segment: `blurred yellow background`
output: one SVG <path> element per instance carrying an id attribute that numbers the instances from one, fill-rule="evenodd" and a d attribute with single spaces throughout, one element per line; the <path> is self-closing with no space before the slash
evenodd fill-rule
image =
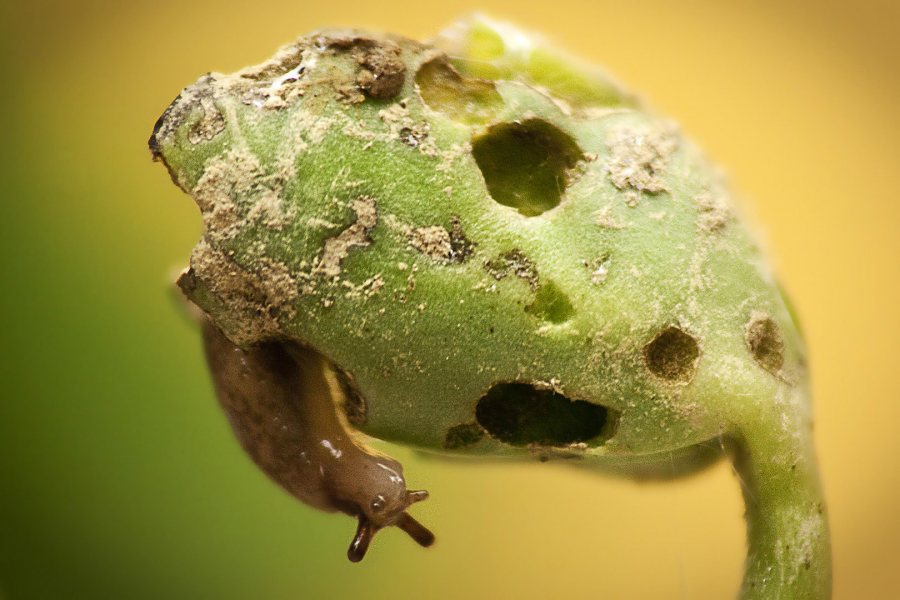
<path id="1" fill-rule="evenodd" d="M 215 403 L 194 328 L 178 311 L 169 291 L 173 270 L 184 265 L 201 228 L 196 206 L 172 185 L 162 165 L 152 163 L 145 144 L 155 120 L 182 87 L 210 69 L 228 72 L 268 57 L 279 45 L 318 26 L 358 24 L 425 39 L 456 16 L 477 8 L 543 32 L 577 54 L 604 65 L 661 113 L 676 118 L 726 171 L 758 223 L 783 281 L 799 310 L 811 352 L 817 420 L 816 435 L 832 522 L 837 599 L 900 598 L 900 396 L 897 385 L 900 326 L 900 6 L 892 0 L 720 2 L 452 1 L 441 3 L 380 2 L 38 1 L 0 9 L 3 85 L 2 138 L 2 402 L 0 406 L 0 598 L 393 598 L 730 598 L 739 585 L 744 549 L 743 510 L 737 482 L 726 462 L 693 478 L 668 484 L 638 484 L 551 465 L 484 465 L 421 458 L 399 448 L 388 449 L 404 462 L 411 485 L 429 488 L 433 499 L 414 510 L 439 536 L 436 547 L 424 552 L 398 532 L 383 533 L 362 565 L 350 565 L 344 555 L 354 524 L 346 517 L 317 514 L 276 489 L 241 453 Z"/>

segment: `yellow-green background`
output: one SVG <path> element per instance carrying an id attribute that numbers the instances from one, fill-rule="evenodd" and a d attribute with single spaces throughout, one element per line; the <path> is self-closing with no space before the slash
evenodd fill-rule
<path id="1" fill-rule="evenodd" d="M 229 71 L 263 59 L 294 36 L 324 25 L 368 25 L 424 39 L 459 13 L 481 8 L 539 30 L 593 61 L 601 62 L 663 113 L 674 117 L 726 170 L 748 204 L 803 319 L 811 354 L 817 419 L 816 434 L 833 529 L 836 597 L 850 599 L 900 598 L 900 361 L 900 268 L 900 9 L 894 0 L 844 1 L 668 2 L 377 1 L 113 2 L 36 1 L 0 8 L 0 131 L 2 399 L 0 406 L 0 597 L 25 598 L 365 598 L 729 598 L 739 585 L 744 539 L 739 487 L 726 463 L 681 483 L 642 485 L 549 465 L 482 465 L 425 460 L 395 448 L 413 485 L 430 488 L 433 498 L 414 511 L 439 534 L 437 546 L 424 552 L 395 530 L 382 534 L 364 563 L 352 566 L 343 555 L 354 524 L 343 516 L 320 515 L 292 501 L 260 474 L 240 452 L 212 396 L 196 333 L 172 302 L 168 285 L 201 231 L 197 209 L 170 182 L 162 166 L 151 163 L 145 143 L 155 120 L 180 88 L 208 70 Z"/>

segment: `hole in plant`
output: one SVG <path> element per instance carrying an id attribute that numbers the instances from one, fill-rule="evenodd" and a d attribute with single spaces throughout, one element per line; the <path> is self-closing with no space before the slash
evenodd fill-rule
<path id="1" fill-rule="evenodd" d="M 699 356 L 699 348 L 695 339 L 677 327 L 669 326 L 644 347 L 644 354 L 647 366 L 652 373 L 661 378 L 678 383 L 688 383 L 693 377 Z"/>
<path id="2" fill-rule="evenodd" d="M 472 150 L 492 198 L 499 203 L 516 209 L 524 216 L 536 216 L 559 205 L 563 193 L 570 182 L 573 168 L 585 158 L 582 151 L 571 137 L 548 122 L 538 119 L 533 119 L 521 122 L 503 123 L 490 127 L 487 132 L 473 139 Z"/>
<path id="3" fill-rule="evenodd" d="M 771 373 L 778 374 L 784 363 L 784 343 L 778 326 L 772 318 L 764 313 L 754 312 L 745 329 L 745 338 L 751 353 L 758 364 Z"/>
<path id="4" fill-rule="evenodd" d="M 552 282 L 540 284 L 536 292 L 534 301 L 524 308 L 526 312 L 546 321 L 557 324 L 562 323 L 572 318 L 575 312 L 574 308 L 565 293 Z"/>
<path id="5" fill-rule="evenodd" d="M 485 436 L 485 431 L 481 426 L 476 423 L 465 423 L 449 428 L 446 434 L 443 447 L 449 450 L 462 448 L 470 446 L 481 440 Z"/>
<path id="6" fill-rule="evenodd" d="M 491 436 L 503 442 L 517 446 L 537 445 L 562 447 L 595 439 L 603 433 L 607 424 L 609 415 L 605 407 L 581 400 L 572 400 L 551 390 L 539 389 L 528 383 L 500 383 L 495 385 L 479 400 L 476 410 L 476 420 Z"/>
<path id="7" fill-rule="evenodd" d="M 432 109 L 445 114 L 455 120 L 470 124 L 485 123 L 489 121 L 503 102 L 493 83 L 489 81 L 463 76 L 448 62 L 445 56 L 440 56 L 422 65 L 416 75 L 420 95 L 425 103 Z"/>

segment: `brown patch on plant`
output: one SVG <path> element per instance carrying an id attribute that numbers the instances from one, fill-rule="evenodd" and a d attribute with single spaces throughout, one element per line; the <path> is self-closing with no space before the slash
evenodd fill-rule
<path id="1" fill-rule="evenodd" d="M 205 234 L 210 240 L 217 241 L 233 237 L 243 227 L 253 221 L 274 229 L 281 229 L 287 218 L 282 197 L 283 180 L 275 176 L 266 176 L 257 157 L 243 147 L 230 149 L 224 156 L 211 159 L 191 193 L 201 211 L 206 229 Z"/>
<path id="2" fill-rule="evenodd" d="M 464 423 L 452 427 L 447 430 L 443 444 L 443 448 L 447 450 L 452 450 L 464 448 L 474 445 L 483 439 L 486 433 L 484 429 L 477 423 Z"/>
<path id="3" fill-rule="evenodd" d="M 474 244 L 465 237 L 459 218 L 455 215 L 451 220 L 451 227 L 449 231 L 441 226 L 434 226 L 414 228 L 409 228 L 406 232 L 408 243 L 415 249 L 436 261 L 448 263 L 460 263 L 465 261 L 472 252 Z"/>
<path id="4" fill-rule="evenodd" d="M 318 40 L 331 50 L 349 52 L 358 66 L 355 84 L 366 96 L 379 100 L 388 100 L 398 95 L 402 89 L 405 81 L 406 65 L 402 57 L 402 48 L 395 42 L 388 39 L 382 39 L 360 34 L 349 34 L 333 36 L 322 36 Z M 354 103 L 363 99 L 351 97 L 347 98 Z"/>
<path id="5" fill-rule="evenodd" d="M 351 248 L 368 246 L 371 242 L 368 233 L 375 227 L 378 218 L 375 199 L 363 196 L 353 201 L 352 207 L 357 217 L 355 222 L 336 236 L 325 241 L 324 250 L 313 270 L 313 275 L 322 275 L 329 278 L 338 277 L 341 272 L 341 263 L 349 254 Z"/>
<path id="6" fill-rule="evenodd" d="M 619 127 L 612 132 L 606 144 L 610 154 L 607 164 L 607 169 L 610 180 L 617 189 L 622 190 L 631 189 L 642 192 L 655 193 L 667 191 L 663 176 L 667 167 L 669 157 L 678 146 L 674 126 L 659 126 L 651 128 L 637 128 L 629 126 Z"/>
<path id="7" fill-rule="evenodd" d="M 484 267 L 487 272 L 498 281 L 509 275 L 513 275 L 525 281 L 534 290 L 536 290 L 539 282 L 537 269 L 533 262 L 519 249 L 514 249 L 500 255 L 496 258 L 485 263 Z"/>
<path id="8" fill-rule="evenodd" d="M 698 219 L 698 225 L 701 230 L 709 232 L 715 232 L 723 229 L 732 218 L 732 214 L 725 199 L 722 195 L 705 191 L 695 196 L 694 201 L 698 206 L 700 213 Z"/>
<path id="9" fill-rule="evenodd" d="M 216 107 L 212 98 L 208 96 L 200 98 L 199 107 L 202 112 L 202 116 L 190 126 L 188 133 L 188 139 L 190 143 L 197 144 L 210 141 L 225 130 L 226 124 L 224 117 L 217 107 Z"/>
<path id="10" fill-rule="evenodd" d="M 745 327 L 745 340 L 753 357 L 760 366 L 774 375 L 779 375 L 784 364 L 784 343 L 778 324 L 765 312 L 754 311 Z"/>
<path id="11" fill-rule="evenodd" d="M 410 229 L 407 235 L 408 241 L 411 246 L 428 257 L 440 261 L 448 261 L 451 254 L 450 234 L 443 226 L 430 226 Z"/>
<path id="12" fill-rule="evenodd" d="M 291 320 L 295 315 L 294 302 L 299 295 L 297 281 L 286 266 L 267 257 L 255 258 L 251 266 L 243 267 L 223 252 L 213 247 L 204 238 L 195 248 L 190 259 L 190 269 L 179 278 L 178 284 L 187 297 L 196 300 L 198 294 L 212 296 L 213 303 L 221 305 L 224 318 L 233 325 L 228 332 L 231 339 L 240 346 L 276 336 L 279 332 L 281 320 Z"/>

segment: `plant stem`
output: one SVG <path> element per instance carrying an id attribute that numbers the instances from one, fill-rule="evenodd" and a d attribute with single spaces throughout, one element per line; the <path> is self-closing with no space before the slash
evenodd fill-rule
<path id="1" fill-rule="evenodd" d="M 794 402 L 775 403 L 776 410 L 765 411 L 766 415 L 744 429 L 737 441 L 734 465 L 741 480 L 746 507 L 748 550 L 741 596 L 742 600 L 823 600 L 831 597 L 831 558 L 827 518 L 811 438 L 811 427 L 804 408 L 807 404 L 805 388 L 792 393 Z M 785 417 L 793 417 L 789 427 Z"/>

